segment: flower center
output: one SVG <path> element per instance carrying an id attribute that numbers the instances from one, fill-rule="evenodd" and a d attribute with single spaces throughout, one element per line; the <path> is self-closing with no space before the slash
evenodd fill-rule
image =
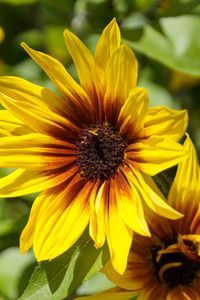
<path id="1" fill-rule="evenodd" d="M 159 281 L 168 284 L 170 288 L 174 288 L 178 285 L 190 285 L 196 277 L 200 270 L 200 257 L 194 254 L 195 244 L 191 243 L 191 241 L 185 241 L 184 248 L 185 249 L 181 249 L 180 245 L 174 240 L 170 240 L 172 241 L 164 242 L 162 247 L 155 246 L 151 247 L 152 260 L 153 264 L 153 270 L 155 275 Z"/>
<path id="2" fill-rule="evenodd" d="M 118 167 L 122 162 L 124 158 L 124 152 L 127 146 L 126 143 L 116 131 L 113 127 L 106 123 L 92 126 L 88 129 L 84 129 L 81 134 L 76 144 L 77 148 L 77 164 L 81 175 L 86 177 L 90 180 L 99 179 L 103 181 L 109 178 L 114 175 Z"/>

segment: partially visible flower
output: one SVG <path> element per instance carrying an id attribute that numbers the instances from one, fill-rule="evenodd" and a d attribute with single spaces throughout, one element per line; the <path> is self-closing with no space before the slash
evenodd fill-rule
<path id="1" fill-rule="evenodd" d="M 168 205 L 158 191 L 153 181 L 148 175 L 154 175 L 176 164 L 185 158 L 186 152 L 177 141 L 182 137 L 187 125 L 187 112 L 174 110 L 161 106 L 152 108 L 148 108 L 148 95 L 145 89 L 136 87 L 137 75 L 137 61 L 130 48 L 125 45 L 120 45 L 120 31 L 114 19 L 104 30 L 98 42 L 95 57 L 75 35 L 65 29 L 64 35 L 67 46 L 76 66 L 80 82 L 80 86 L 75 82 L 60 62 L 50 56 L 32 49 L 23 43 L 22 45 L 34 60 L 42 67 L 61 93 L 61 97 L 49 90 L 16 77 L 0 77 L 1 104 L 7 109 L 0 111 L 0 132 L 2 137 L 0 141 L 0 167 L 19 168 L 6 177 L 0 179 L 0 197 L 13 197 L 35 192 L 42 191 L 33 204 L 29 220 L 20 238 L 20 248 L 22 253 L 26 252 L 32 245 L 37 259 L 41 260 L 52 259 L 67 250 L 78 239 L 89 223 L 90 235 L 98 249 L 107 240 L 113 265 L 119 273 L 123 273 L 125 269 L 134 231 L 145 236 L 150 236 L 143 209 L 144 202 L 155 212 L 170 219 L 175 219 L 183 216 Z"/>
<path id="2" fill-rule="evenodd" d="M 0 27 L 0 42 L 2 42 L 4 38 L 5 35 L 2 27 Z"/>
<path id="3" fill-rule="evenodd" d="M 169 85 L 172 90 L 176 92 L 184 88 L 191 87 L 192 87 L 199 84 L 200 82 L 200 77 L 198 76 L 194 76 L 180 72 L 176 71 L 172 71 L 171 74 L 170 81 Z"/>
<path id="4" fill-rule="evenodd" d="M 166 11 L 170 10 L 172 4 L 172 0 L 162 0 L 160 1 L 159 2 L 158 7 L 161 12 L 162 14 L 162 12 L 166 12 Z"/>
<path id="5" fill-rule="evenodd" d="M 138 294 L 137 300 L 200 300 L 200 171 L 194 147 L 188 136 L 184 145 L 189 152 L 190 156 L 178 166 L 177 173 L 169 194 L 168 203 L 184 214 L 183 218 L 175 221 L 164 219 L 158 216 L 154 216 L 150 221 L 150 227 L 152 234 L 150 238 L 137 235 L 134 236 L 126 270 L 123 275 L 118 274 L 113 268 L 110 262 L 107 265 L 104 270 L 107 275 L 118 287 L 92 297 L 84 297 L 79 299 L 110 300 L 116 299 L 121 300 L 129 299 L 133 296 Z"/>

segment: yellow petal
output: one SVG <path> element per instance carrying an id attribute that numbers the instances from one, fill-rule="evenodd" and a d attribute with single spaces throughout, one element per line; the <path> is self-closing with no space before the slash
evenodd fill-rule
<path id="1" fill-rule="evenodd" d="M 184 134 L 188 124 L 188 114 L 186 110 L 173 110 L 173 109 L 162 106 L 155 106 L 157 107 L 150 108 L 146 116 L 144 124 L 145 130 L 145 136 L 149 137 L 153 135 L 157 135 L 160 136 L 164 135 L 165 138 L 168 138 L 173 140 L 176 141 L 180 140 L 183 135 Z"/>
<path id="2" fill-rule="evenodd" d="M 147 278 L 149 270 L 146 270 L 146 265 L 143 263 L 137 263 L 134 265 L 135 264 L 130 261 L 129 263 L 130 255 L 130 254 L 134 255 L 133 252 L 130 252 L 126 270 L 125 271 L 122 275 L 115 271 L 110 260 L 107 262 L 103 269 L 103 273 L 104 272 L 108 278 L 108 279 L 115 283 L 118 287 L 125 289 L 123 290 L 136 291 L 140 289 L 145 285 L 145 281 L 150 279 Z M 139 264 L 141 265 L 140 266 L 138 274 L 137 273 Z M 138 278 L 141 276 L 143 278 Z M 142 279 L 143 280 L 138 280 L 138 279 Z"/>
<path id="3" fill-rule="evenodd" d="M 35 200 L 32 206 L 28 222 L 22 232 L 20 238 L 20 253 L 22 254 L 28 251 L 32 246 L 33 242 L 33 238 L 35 227 L 37 221 L 38 215 L 42 206 L 45 204 L 45 200 L 42 193 L 35 199 Z"/>
<path id="4" fill-rule="evenodd" d="M 133 299 L 131 298 L 137 294 L 138 293 L 132 292 L 131 292 L 118 288 L 120 287 L 114 287 L 116 288 L 112 288 L 98 294 L 93 295 L 89 296 L 75 298 L 75 300 L 111 300 L 126 300 Z"/>
<path id="5" fill-rule="evenodd" d="M 128 96 L 130 90 L 136 86 L 138 68 L 136 59 L 133 53 L 130 48 L 126 45 L 122 45 L 114 51 L 107 64 L 106 71 L 106 79 L 105 77 L 106 85 L 106 93 L 104 101 L 105 103 L 105 110 L 108 120 L 112 120 L 116 121 L 118 117 L 119 112 L 121 108 Z"/>
<path id="6" fill-rule="evenodd" d="M 195 292 L 193 288 L 186 285 L 184 286 L 178 286 L 173 289 L 169 290 L 166 300 L 197 300 L 199 299 L 199 295 Z"/>
<path id="7" fill-rule="evenodd" d="M 42 214 L 42 219 L 46 218 L 44 223 L 48 222 L 48 219 L 51 218 L 51 214 L 54 215 L 59 213 L 62 214 L 66 207 L 66 203 L 63 199 L 63 194 L 66 189 L 67 183 L 65 182 L 55 188 L 42 192 L 36 199 L 33 204 L 30 214 L 28 222 L 21 235 L 20 240 L 20 251 L 24 254 L 33 243 L 33 237 L 35 233 L 35 230 L 37 222 L 40 222 L 40 226 L 41 224 L 40 217 Z M 69 185 L 71 179 L 69 179 Z M 74 179 L 72 179 L 72 182 L 74 182 Z M 74 193 L 74 191 L 72 196 L 73 198 Z M 57 196 L 59 195 L 60 197 Z"/>
<path id="8" fill-rule="evenodd" d="M 119 210 L 123 220 L 132 230 L 140 234 L 145 236 L 149 236 L 151 235 L 147 224 L 145 218 L 141 199 L 136 189 L 132 184 L 130 187 L 129 178 L 129 177 L 124 174 L 116 174 L 115 177 L 114 185 L 117 192 L 115 193 L 117 194 L 116 199 Z"/>
<path id="9" fill-rule="evenodd" d="M 168 291 L 167 287 L 166 287 L 162 284 L 160 283 L 154 290 L 153 288 L 148 299 L 156 299 L 154 300 L 161 299 L 166 300 L 166 298 Z"/>
<path id="10" fill-rule="evenodd" d="M 2 42 L 4 38 L 5 34 L 2 27 L 0 27 L 0 42 Z"/>
<path id="11" fill-rule="evenodd" d="M 152 281 L 149 282 L 147 286 L 146 286 L 142 289 L 139 291 L 139 296 L 138 294 L 137 300 L 150 300 L 148 299 L 154 300 L 158 300 L 156 299 L 150 298 L 151 294 L 160 286 L 159 283 L 158 283 L 154 280 L 152 284 Z M 166 298 L 162 299 L 163 300 Z"/>
<path id="12" fill-rule="evenodd" d="M 0 110 L 0 137 L 9 136 L 18 136 L 32 132 L 32 129 L 26 125 L 21 121 L 9 112 L 10 111 L 4 110 Z"/>
<path id="13" fill-rule="evenodd" d="M 183 291 L 182 289 L 182 294 L 184 298 L 182 299 L 191 300 L 199 300 L 199 291 L 194 288 L 192 287 L 194 286 L 186 286 L 188 285 L 184 286 Z"/>
<path id="14" fill-rule="evenodd" d="M 122 219 L 119 209 L 116 202 L 116 192 L 113 185 L 112 180 L 109 186 L 108 182 L 106 188 L 107 195 L 107 199 L 104 199 L 105 203 L 104 204 L 104 216 L 102 219 L 104 226 L 107 240 L 111 258 L 112 264 L 115 270 L 121 274 L 125 271 L 127 263 L 128 255 L 130 248 L 132 240 L 132 235 L 133 233 L 131 229 L 127 227 L 127 226 Z"/>
<path id="15" fill-rule="evenodd" d="M 59 61 L 52 57 L 48 55 L 38 51 L 34 50 L 29 47 L 24 43 L 21 43 L 22 46 L 28 53 L 43 69 L 47 74 L 52 81 L 57 87 L 63 95 L 64 97 L 62 101 L 59 101 L 60 109 L 57 103 L 56 106 L 56 99 L 54 100 L 56 108 L 56 110 L 62 110 L 68 117 L 72 116 L 76 116 L 78 121 L 81 117 L 87 116 L 88 119 L 92 117 L 91 113 L 92 107 L 91 101 L 87 95 L 84 91 L 73 79 L 69 74 L 64 67 Z"/>
<path id="16" fill-rule="evenodd" d="M 28 222 L 25 227 L 21 235 L 20 240 L 20 249 L 21 253 L 25 253 L 28 249 L 28 246 L 32 246 L 34 242 L 35 231 L 36 227 L 41 226 L 41 220 L 42 218 L 44 228 L 43 233 L 44 235 L 44 232 L 45 228 L 49 228 L 44 226 L 48 224 L 45 224 L 53 220 L 54 218 L 57 222 L 58 217 L 64 212 L 65 208 L 65 204 L 63 198 L 56 195 L 56 191 L 58 190 L 59 192 L 59 196 L 63 196 L 63 189 L 62 191 L 63 185 L 60 186 L 56 188 L 57 189 L 45 191 L 39 195 L 32 206 Z M 40 247 L 42 247 L 42 244 L 39 244 Z M 44 223 L 44 219 L 45 217 L 45 221 Z M 46 214 L 43 213 L 46 212 Z"/>
<path id="17" fill-rule="evenodd" d="M 91 218 L 90 216 L 89 232 L 91 237 L 95 242 L 95 248 L 99 248 L 104 244 L 105 240 L 105 234 L 101 220 L 102 220 L 101 217 L 103 213 L 102 206 L 100 203 L 105 197 L 103 193 L 104 193 L 104 187 L 105 183 L 101 184 L 101 182 L 97 181 L 91 193 L 90 198 Z"/>
<path id="18" fill-rule="evenodd" d="M 70 163 L 75 162 L 76 158 L 75 146 L 71 144 L 60 141 L 38 133 L 31 133 L 20 136 L 6 137 L 1 138 L 0 151 L 0 167 L 12 168 L 37 169 L 52 169 L 61 167 Z"/>
<path id="19" fill-rule="evenodd" d="M 175 210 L 166 203 L 164 197 L 160 192 L 158 193 L 154 182 L 152 178 L 151 177 L 140 174 L 140 172 L 135 169 L 130 165 L 133 174 L 131 174 L 130 173 L 129 180 L 136 188 L 139 192 L 146 203 L 154 212 L 169 219 L 177 219 L 183 216 L 183 215 Z M 129 170 L 126 170 L 127 176 L 128 176 Z"/>
<path id="20" fill-rule="evenodd" d="M 193 214 L 197 209 L 199 204 L 199 200 L 200 190 L 199 186 L 200 180 L 200 173 L 198 160 L 196 151 L 194 146 L 188 134 L 184 144 L 184 148 L 189 154 L 187 158 L 182 162 L 178 166 L 177 172 L 168 196 L 168 202 L 176 209 L 180 210 L 184 213 L 186 213 L 188 217 L 190 212 Z"/>
<path id="21" fill-rule="evenodd" d="M 96 49 L 96 54 L 95 58 L 98 63 L 102 68 L 104 70 L 110 57 L 115 50 L 120 46 L 121 38 L 119 27 L 117 23 L 115 18 L 113 18 L 113 20 L 106 26 L 101 35 L 97 44 Z"/>
<path id="22" fill-rule="evenodd" d="M 1 76 L 0 79 L 0 90 L 2 94 L 6 95 L 11 98 L 13 98 L 18 102 L 22 101 L 23 102 L 28 100 L 31 105 L 45 109 L 49 109 L 62 115 L 63 111 L 62 112 L 64 102 L 66 102 L 60 97 L 59 97 L 53 92 L 46 88 L 39 86 L 21 78 L 14 76 Z"/>
<path id="23" fill-rule="evenodd" d="M 127 99 L 121 109 L 118 120 L 119 133 L 127 139 L 132 139 L 142 137 L 144 136 L 144 119 L 146 115 L 148 106 L 149 99 L 147 91 L 145 89 L 136 87 L 130 91 L 129 95 Z"/>
<path id="24" fill-rule="evenodd" d="M 90 214 L 89 203 L 89 195 L 93 186 L 92 182 L 88 182 L 77 174 L 67 187 L 63 187 L 64 190 L 50 191 L 47 196 L 47 209 L 43 208 L 40 211 L 34 234 L 33 246 L 36 257 L 39 261 L 41 260 L 52 259 L 58 256 L 67 250 L 73 245 L 83 232 L 88 224 Z"/>
<path id="25" fill-rule="evenodd" d="M 173 166 L 184 160 L 188 155 L 187 151 L 183 147 L 183 146 L 173 141 L 174 140 L 166 139 L 166 140 L 161 137 L 155 136 L 149 137 L 151 138 L 141 140 L 137 143 L 134 143 L 129 146 L 126 153 L 127 157 L 128 158 L 133 161 L 139 170 L 144 173 L 153 176 L 160 172 Z"/>
<path id="26" fill-rule="evenodd" d="M 77 167 L 73 167 L 67 168 L 65 166 L 64 170 L 51 170 L 47 172 L 43 171 L 33 170 L 29 170 L 19 169 L 4 177 L 0 179 L 0 197 L 4 198 L 20 196 L 37 192 L 54 187 L 67 180 L 77 172 Z"/>
<path id="27" fill-rule="evenodd" d="M 93 56 L 87 47 L 80 41 L 78 37 L 73 34 L 73 33 L 66 29 L 64 32 L 64 36 L 67 47 L 72 57 L 76 67 L 81 85 L 90 97 L 91 101 L 92 101 L 95 108 L 94 112 L 98 111 L 96 117 L 100 117 L 101 112 L 102 108 L 102 99 L 104 92 L 103 87 L 103 83 L 104 75 L 103 71 L 97 64 Z"/>
<path id="28" fill-rule="evenodd" d="M 20 101 L 17 95 L 13 94 L 12 98 L 4 94 L 0 94 L 1 100 L 1 104 L 13 114 L 37 132 L 43 133 L 57 138 L 64 139 L 68 137 L 76 137 L 80 129 L 74 124 L 65 118 L 51 111 L 46 108 L 34 105 L 30 102 L 28 96 L 26 100 Z"/>

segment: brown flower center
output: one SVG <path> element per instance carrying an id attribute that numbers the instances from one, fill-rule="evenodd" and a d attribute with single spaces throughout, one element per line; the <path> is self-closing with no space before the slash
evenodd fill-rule
<path id="1" fill-rule="evenodd" d="M 180 245 L 179 241 L 175 240 L 171 240 L 163 243 L 162 247 L 156 246 L 151 247 L 152 260 L 153 264 L 153 270 L 155 275 L 160 282 L 164 282 L 172 288 L 176 287 L 178 285 L 190 285 L 196 277 L 200 270 L 200 257 L 194 254 L 194 250 L 197 247 L 190 241 L 184 241 L 184 250 Z M 184 240 L 181 240 L 182 245 Z"/>
<path id="2" fill-rule="evenodd" d="M 88 129 L 84 129 L 81 134 L 76 144 L 77 148 L 77 164 L 81 175 L 86 177 L 90 180 L 99 179 L 103 181 L 109 178 L 114 175 L 119 166 L 122 162 L 124 158 L 124 152 L 127 146 L 126 143 L 113 127 L 106 123 L 92 126 Z"/>

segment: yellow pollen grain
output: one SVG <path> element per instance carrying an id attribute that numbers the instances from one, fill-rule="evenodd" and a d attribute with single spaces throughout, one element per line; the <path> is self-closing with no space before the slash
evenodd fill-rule
<path id="1" fill-rule="evenodd" d="M 98 134 L 98 128 L 93 129 L 87 131 L 94 135 L 97 136 Z"/>

